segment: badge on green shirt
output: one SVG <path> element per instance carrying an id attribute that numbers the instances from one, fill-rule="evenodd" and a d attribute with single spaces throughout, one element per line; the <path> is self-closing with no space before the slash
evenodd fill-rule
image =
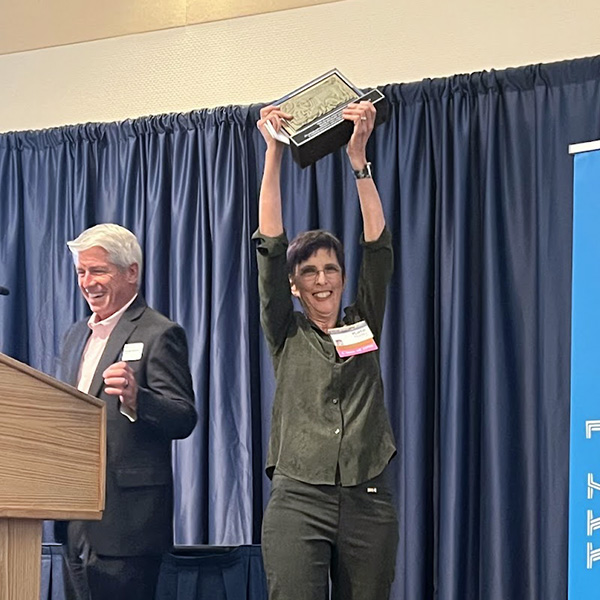
<path id="1" fill-rule="evenodd" d="M 374 351 L 379 348 L 374 340 L 374 336 L 365 320 L 356 323 L 340 327 L 329 329 L 328 333 L 331 337 L 338 353 L 341 358 Z"/>

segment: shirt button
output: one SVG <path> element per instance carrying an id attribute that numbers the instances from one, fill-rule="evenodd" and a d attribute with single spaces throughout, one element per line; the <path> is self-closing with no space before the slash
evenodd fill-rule
<path id="1" fill-rule="evenodd" d="M 340 429 L 338 428 L 336 428 L 334 433 L 336 434 L 336 435 L 340 433 Z"/>
<path id="2" fill-rule="evenodd" d="M 332 400 L 333 404 L 337 404 L 338 403 L 338 399 L 336 398 L 335 398 Z"/>

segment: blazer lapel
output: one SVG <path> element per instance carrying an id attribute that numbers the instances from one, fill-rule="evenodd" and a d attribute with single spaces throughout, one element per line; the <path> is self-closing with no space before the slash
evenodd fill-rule
<path id="1" fill-rule="evenodd" d="M 112 364 L 120 360 L 121 352 L 123 347 L 137 326 L 136 321 L 146 308 L 146 303 L 139 294 L 136 299 L 123 315 L 115 327 L 110 336 L 99 362 L 90 386 L 88 394 L 99 397 L 103 386 L 103 382 L 102 373 Z"/>
<path id="2" fill-rule="evenodd" d="M 88 339 L 91 335 L 91 331 L 87 324 L 87 320 L 80 325 L 81 332 L 82 333 L 75 337 L 76 341 L 70 354 L 71 358 L 66 365 L 67 372 L 63 374 L 60 374 L 59 378 L 72 386 L 77 387 L 77 383 L 82 354 Z"/>

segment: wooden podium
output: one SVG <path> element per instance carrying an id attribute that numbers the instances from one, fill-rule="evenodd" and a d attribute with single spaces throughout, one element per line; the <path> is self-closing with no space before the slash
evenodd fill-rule
<path id="1" fill-rule="evenodd" d="M 0 600 L 39 600 L 40 588 L 42 520 L 101 519 L 104 507 L 106 439 L 106 416 L 104 402 L 81 392 L 5 355 L 0 353 Z"/>

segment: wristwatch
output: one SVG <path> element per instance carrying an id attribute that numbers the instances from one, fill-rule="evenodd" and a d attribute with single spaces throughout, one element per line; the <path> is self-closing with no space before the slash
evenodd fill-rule
<path id="1" fill-rule="evenodd" d="M 367 162 L 365 166 L 362 169 L 358 170 L 353 170 L 354 175 L 356 179 L 359 179 L 372 178 L 371 163 Z"/>

